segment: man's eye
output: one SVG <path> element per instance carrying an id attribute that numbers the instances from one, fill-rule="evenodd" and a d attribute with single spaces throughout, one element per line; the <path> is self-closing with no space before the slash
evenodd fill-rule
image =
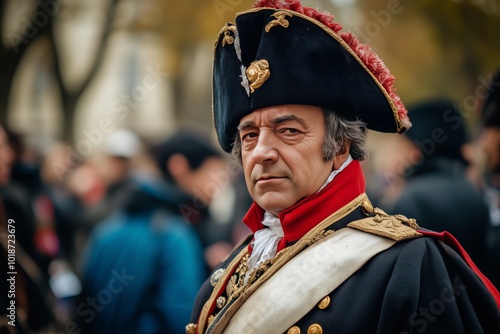
<path id="1" fill-rule="evenodd" d="M 298 134 L 300 131 L 294 128 L 285 128 L 281 130 L 281 133 L 288 134 Z"/>
<path id="2" fill-rule="evenodd" d="M 246 140 L 257 137 L 257 133 L 253 132 L 248 133 L 242 135 L 242 140 Z"/>

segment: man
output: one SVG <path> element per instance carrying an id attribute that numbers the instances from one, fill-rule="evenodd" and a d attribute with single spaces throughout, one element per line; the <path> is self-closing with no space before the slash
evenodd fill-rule
<path id="1" fill-rule="evenodd" d="M 359 161 L 366 157 L 365 144 L 366 129 L 390 132 L 404 132 L 410 125 L 406 111 L 391 87 L 393 78 L 380 60 L 349 33 L 338 33 L 342 29 L 328 14 L 304 7 L 296 1 L 259 1 L 254 9 L 237 15 L 235 25 L 227 24 L 220 32 L 214 51 L 213 95 L 214 121 L 221 147 L 241 159 L 247 186 L 254 203 L 243 220 L 254 233 L 246 240 L 215 270 L 199 293 L 186 333 L 441 333 L 445 332 L 496 333 L 500 331 L 500 315 L 495 299 L 500 303 L 498 293 L 487 279 L 470 267 L 453 248 L 438 240 L 453 240 L 451 236 L 419 230 L 415 221 L 400 215 L 391 216 L 372 206 L 364 193 L 365 183 Z"/>
<path id="2" fill-rule="evenodd" d="M 487 260 L 486 243 L 486 237 L 489 224 L 489 217 L 488 208 L 482 194 L 467 178 L 466 169 L 469 165 L 463 153 L 469 141 L 465 123 L 461 113 L 454 102 L 447 99 L 439 98 L 419 102 L 411 106 L 408 114 L 412 122 L 412 127 L 406 132 L 402 139 L 407 141 L 407 149 L 396 153 L 402 156 L 411 163 L 404 171 L 402 176 L 405 180 L 404 188 L 394 203 L 390 204 L 387 211 L 400 213 L 415 219 L 423 224 L 425 228 L 437 231 L 445 230 L 451 232 L 463 246 L 480 269 L 489 274 L 490 280 L 491 270 L 498 265 Z"/>

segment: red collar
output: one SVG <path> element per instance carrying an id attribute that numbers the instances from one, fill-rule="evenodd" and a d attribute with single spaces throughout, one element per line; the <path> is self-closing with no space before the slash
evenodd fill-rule
<path id="1" fill-rule="evenodd" d="M 284 248 L 287 244 L 298 240 L 310 230 L 333 213 L 347 204 L 365 191 L 365 181 L 359 161 L 354 160 L 331 181 L 323 190 L 301 200 L 291 207 L 281 212 L 279 216 L 284 232 L 284 236 L 278 245 L 278 251 Z M 254 202 L 243 219 L 243 221 L 251 230 L 254 234 L 258 230 L 264 228 L 262 222 L 264 211 Z"/>

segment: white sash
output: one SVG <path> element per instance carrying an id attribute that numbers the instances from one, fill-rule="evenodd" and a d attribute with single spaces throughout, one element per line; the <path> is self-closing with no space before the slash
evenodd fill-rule
<path id="1" fill-rule="evenodd" d="M 299 320 L 322 299 L 341 284 L 376 254 L 391 247 L 396 241 L 376 235 L 349 228 L 343 228 L 313 244 L 293 258 L 257 289 L 233 316 L 222 333 L 229 333 L 247 334 L 254 333 L 263 334 L 282 333 Z"/>

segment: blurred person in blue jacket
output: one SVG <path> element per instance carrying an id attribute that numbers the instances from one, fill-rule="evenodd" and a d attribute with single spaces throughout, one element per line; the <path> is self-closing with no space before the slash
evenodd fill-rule
<path id="1" fill-rule="evenodd" d="M 181 333 L 189 316 L 196 293 L 205 275 L 201 244 L 195 230 L 185 222 L 180 212 L 180 204 L 185 201 L 185 195 L 172 186 L 153 176 L 135 176 L 130 179 L 130 193 L 119 208 L 92 230 L 84 257 L 82 277 L 84 292 L 75 309 L 76 322 L 82 328 L 84 333 Z"/>

